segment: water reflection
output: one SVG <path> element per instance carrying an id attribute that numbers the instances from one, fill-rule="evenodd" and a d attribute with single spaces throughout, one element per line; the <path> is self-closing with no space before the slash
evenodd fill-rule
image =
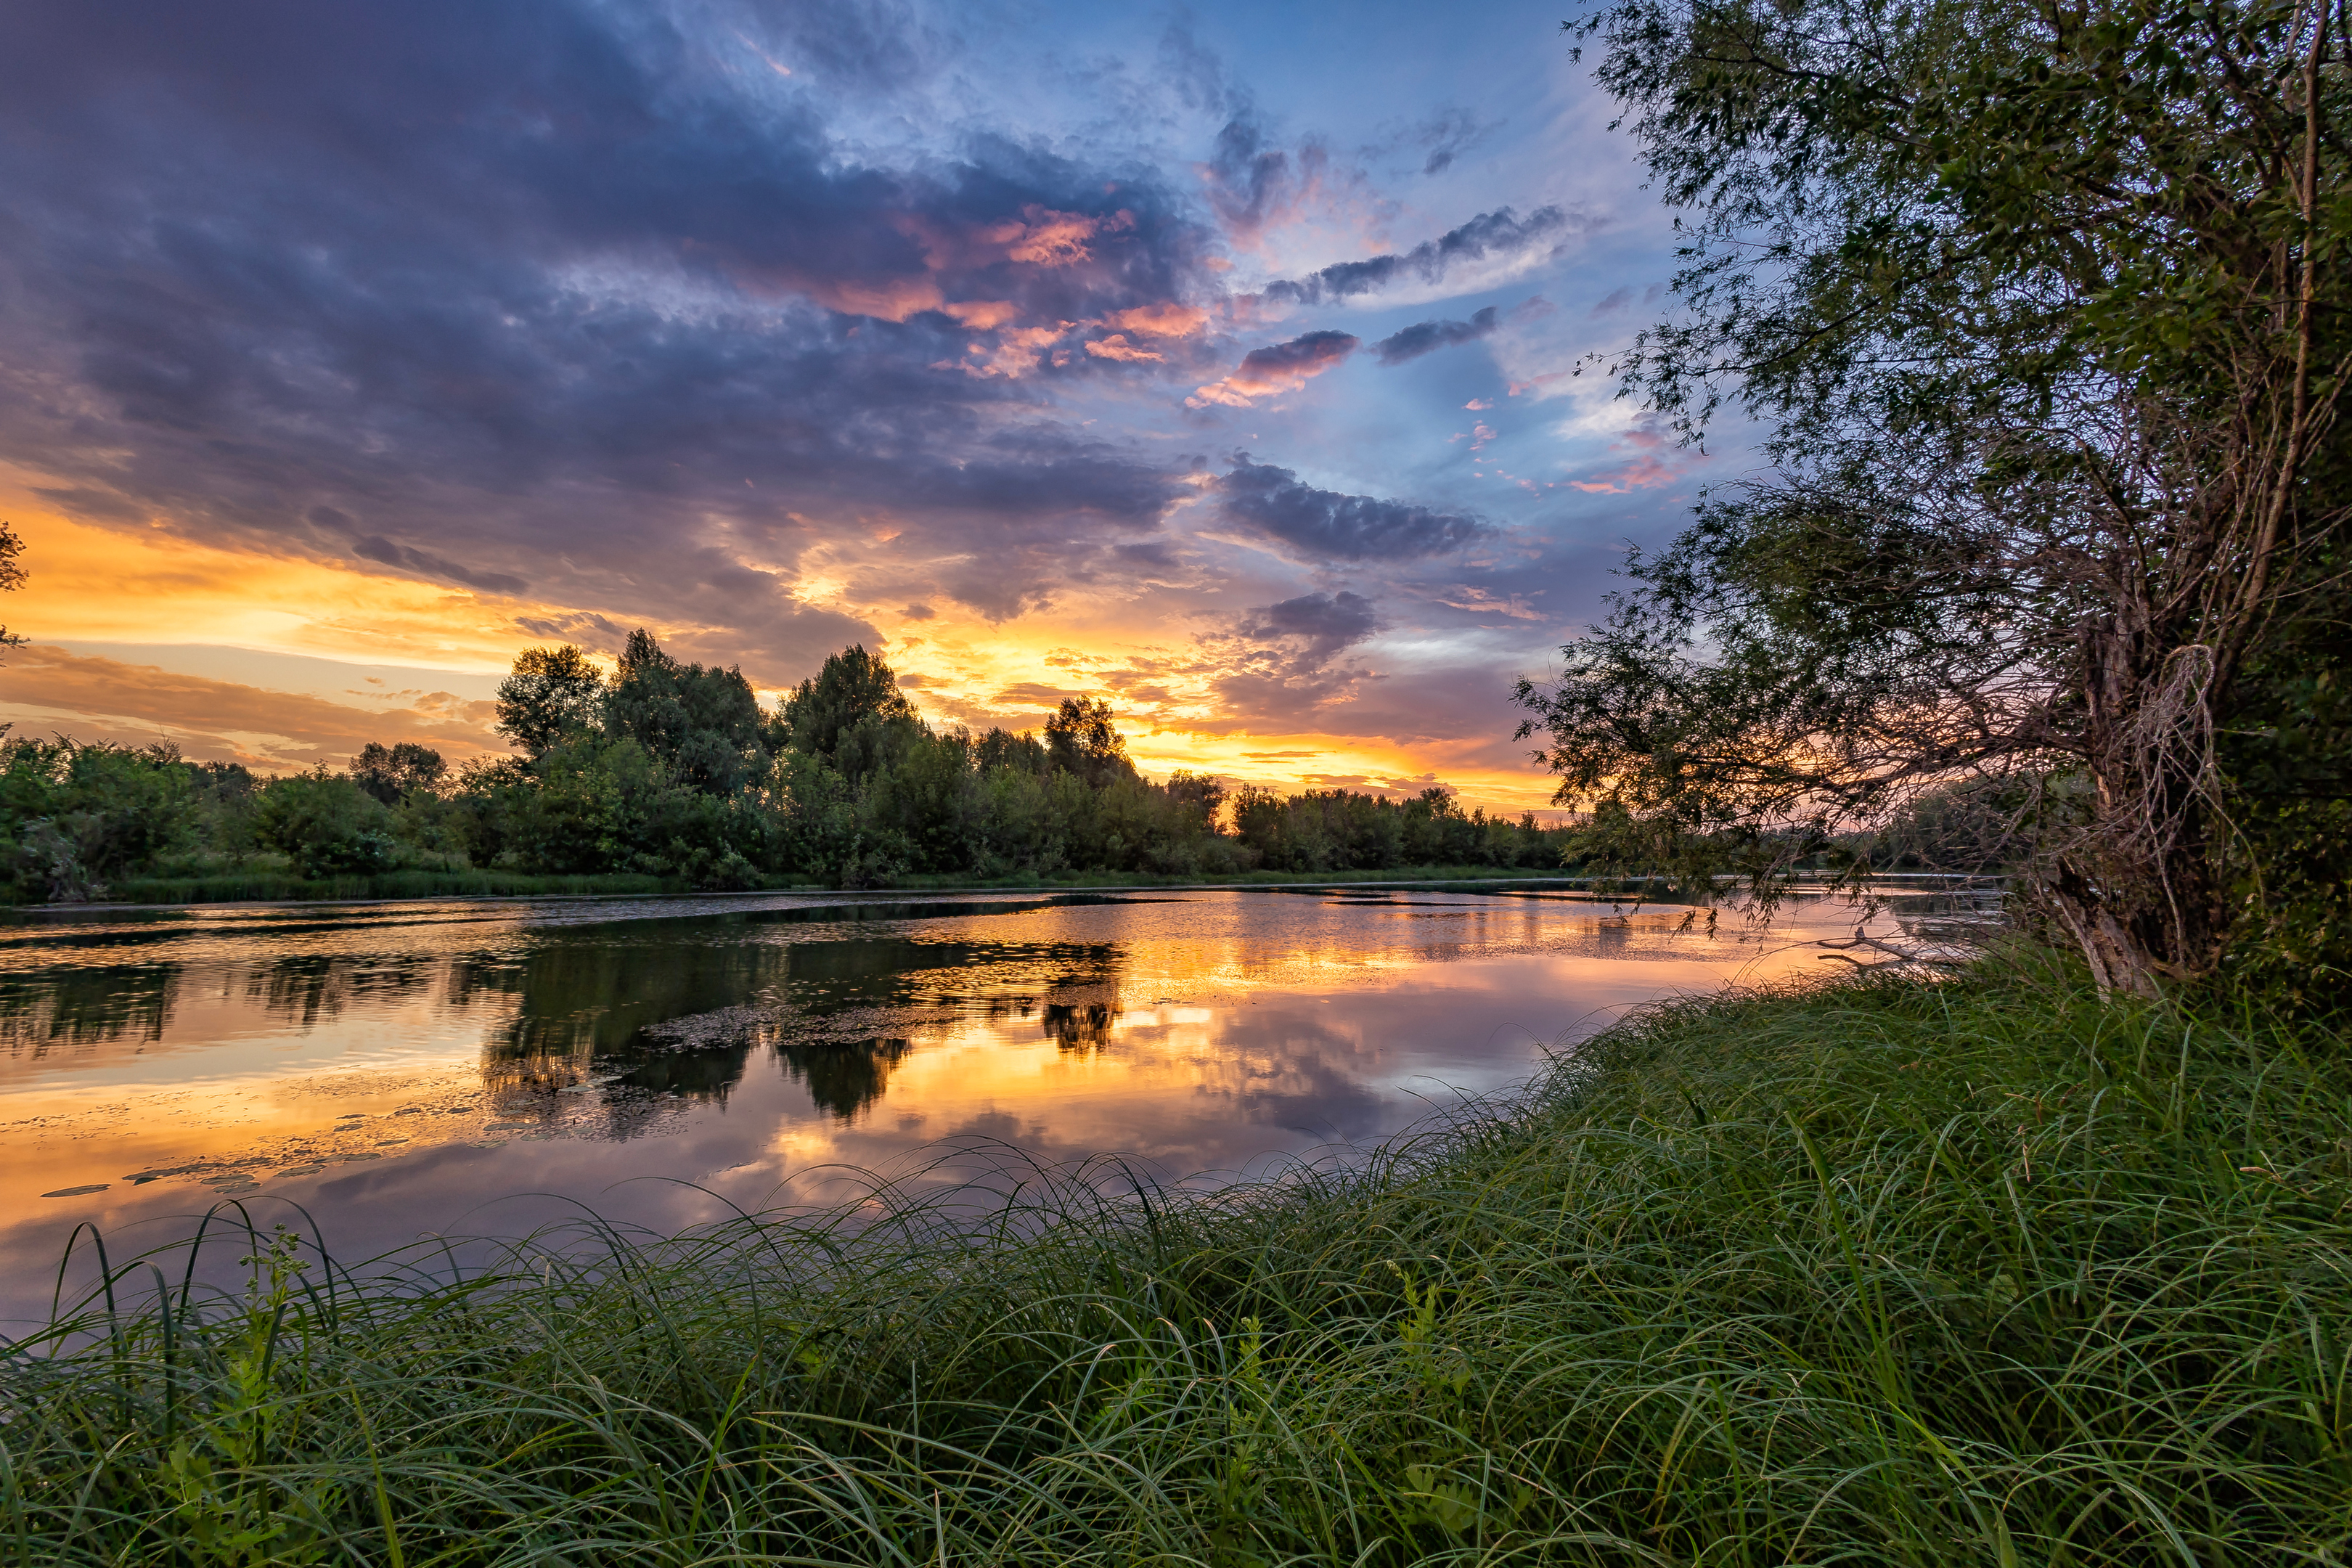
<path id="1" fill-rule="evenodd" d="M 161 1039 L 171 1016 L 181 977 L 180 966 L 172 963 L 43 974 L 0 975 L 0 1047 L 11 1060 L 46 1061 L 55 1053 L 86 1053 L 102 1045 L 151 1044 Z"/>
<path id="2" fill-rule="evenodd" d="M 581 1202 L 657 1227 L 694 1223 L 721 1200 L 748 1207 L 808 1197 L 837 1166 L 887 1169 L 940 1140 L 1000 1139 L 1049 1161 L 1118 1152 L 1176 1176 L 1383 1136 L 1450 1100 L 1524 1079 L 1545 1046 L 1651 995 L 1821 967 L 1796 940 L 1852 929 L 1852 909 L 1792 910 L 1772 929 L 1672 907 L 1621 908 L 1523 889 L 866 900 L 784 898 L 185 912 L 0 925 L 0 1273 L 36 1278 L 71 1224 L 156 1225 L 219 1195 L 299 1200 L 353 1252 L 451 1227 L 513 1231 Z M 1911 898 L 1886 930 L 1919 934 L 1979 917 L 1951 901 Z"/>

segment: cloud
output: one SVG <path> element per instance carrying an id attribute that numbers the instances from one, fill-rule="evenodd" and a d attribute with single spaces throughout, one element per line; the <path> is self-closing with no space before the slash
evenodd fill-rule
<path id="1" fill-rule="evenodd" d="M 1378 290 L 1402 278 L 1433 284 L 1441 281 L 1451 268 L 1462 263 L 1523 255 L 1548 245 L 1555 246 L 1591 226 L 1583 219 L 1574 219 L 1559 206 L 1546 205 L 1520 220 L 1509 206 L 1478 216 L 1462 226 L 1402 254 L 1389 253 L 1327 267 L 1303 279 L 1271 282 L 1259 297 L 1273 302 L 1311 307 Z"/>
<path id="2" fill-rule="evenodd" d="M 1398 365 L 1444 348 L 1479 340 L 1491 335 L 1500 326 L 1497 308 L 1490 306 L 1476 311 L 1468 321 L 1431 320 L 1403 329 L 1374 344 L 1371 350 L 1383 365 Z"/>
<path id="3" fill-rule="evenodd" d="M 1248 406 L 1252 398 L 1299 389 L 1307 381 L 1343 363 L 1361 343 L 1352 333 L 1318 330 L 1288 342 L 1249 352 L 1235 373 L 1218 382 L 1201 386 L 1185 403 L 1195 409 L 1213 404 L 1240 407 Z"/>
<path id="4" fill-rule="evenodd" d="M 1165 357 L 1160 353 L 1131 343 L 1125 334 L 1113 334 L 1101 340 L 1088 341 L 1084 347 L 1090 356 L 1123 363 L 1165 363 Z"/>
<path id="5" fill-rule="evenodd" d="M 415 741 L 442 751 L 453 761 L 506 748 L 491 730 L 493 704 L 439 692 L 419 693 L 406 709 L 361 709 L 310 696 L 189 675 L 105 658 L 79 656 L 59 647 L 36 646 L 11 653 L 5 707 L 22 732 L 35 732 L 63 719 L 77 736 L 143 743 L 163 737 L 180 745 L 192 761 L 236 761 L 263 768 L 300 768 L 323 758 L 339 766 L 370 742 Z"/>
<path id="6" fill-rule="evenodd" d="M 1372 637 L 1381 627 L 1374 603 L 1349 590 L 1313 593 L 1246 611 L 1220 631 L 1203 635 L 1197 643 L 1209 662 L 1222 669 L 1210 682 L 1220 705 L 1222 728 L 1262 726 L 1278 732 L 1316 721 L 1313 716 L 1349 697 L 1371 673 L 1341 658 L 1345 652 Z"/>
<path id="7" fill-rule="evenodd" d="M 1406 560 L 1438 554 L 1464 547 L 1492 531 L 1476 518 L 1403 502 L 1319 489 L 1302 483 L 1293 470 L 1251 462 L 1244 453 L 1236 455 L 1236 467 L 1216 483 L 1219 509 L 1223 518 L 1290 545 L 1307 558 L 1319 561 Z"/>
<path id="8" fill-rule="evenodd" d="M 1157 452 L 1082 431 L 1052 384 L 1120 356 L 1079 352 L 1073 323 L 1118 322 L 1131 370 L 1154 371 L 1155 339 L 1203 326 L 1217 238 L 1193 197 L 1132 168 L 977 135 L 947 154 L 877 161 L 829 121 L 830 94 L 887 96 L 937 70 L 943 53 L 909 17 L 859 7 L 837 23 L 767 12 L 735 35 L 662 12 L 559 0 L 246 12 L 204 24 L 163 0 L 126 0 L 101 12 L 67 0 L 25 0 L 0 59 L 0 171 L 12 208 L 0 254 L 0 451 L 37 458 L 45 486 L 77 516 L 119 523 L 163 517 L 184 537 L 323 561 L 359 561 L 467 588 L 610 607 L 667 626 L 706 618 L 707 589 L 647 563 L 716 548 L 750 573 L 727 614 L 748 645 L 761 638 L 814 542 L 876 520 L 969 561 L 955 592 L 993 614 L 1018 605 L 1076 542 L 1147 536 L 1182 488 Z"/>
<path id="9" fill-rule="evenodd" d="M 372 535 L 355 540 L 352 552 L 359 558 L 498 593 L 522 594 L 530 585 L 524 579 L 504 574 L 474 572 L 436 556 Z"/>
<path id="10" fill-rule="evenodd" d="M 1686 462 L 1678 460 L 1666 426 L 1654 416 L 1645 415 L 1612 442 L 1612 450 L 1633 454 L 1628 460 L 1614 468 L 1592 475 L 1586 479 L 1567 481 L 1570 488 L 1588 493 L 1624 494 L 1633 489 L 1668 485 L 1679 478 Z"/>
<path id="11" fill-rule="evenodd" d="M 1238 635 L 1261 641 L 1296 640 L 1307 656 L 1321 660 L 1370 637 L 1377 628 L 1377 618 L 1372 602 L 1344 589 L 1337 594 L 1313 593 L 1249 612 L 1236 628 Z"/>
<path id="12" fill-rule="evenodd" d="M 1481 121 L 1475 112 L 1465 108 L 1454 107 L 1444 110 L 1413 127 L 1407 138 L 1425 153 L 1421 173 L 1434 176 L 1448 170 L 1459 155 L 1485 139 L 1499 122 Z"/>
<path id="13" fill-rule="evenodd" d="M 1143 337 L 1169 338 L 1191 336 L 1205 329 L 1209 313 L 1201 308 L 1174 301 L 1167 301 L 1106 313 L 1102 323 L 1119 331 Z"/>

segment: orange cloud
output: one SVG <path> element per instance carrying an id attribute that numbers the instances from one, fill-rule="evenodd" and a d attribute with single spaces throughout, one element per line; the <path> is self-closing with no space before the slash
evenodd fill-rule
<path id="1" fill-rule="evenodd" d="M 1087 242 L 1097 234 L 1120 232 L 1134 227 L 1133 213 L 1123 210 L 1098 220 L 1081 214 L 1065 213 L 1033 204 L 1023 208 L 1023 220 L 999 223 L 980 230 L 982 238 L 1005 246 L 1009 259 L 1051 268 L 1071 266 L 1092 258 Z"/>
<path id="2" fill-rule="evenodd" d="M 1103 324 L 1118 331 L 1144 337 L 1184 337 L 1199 331 L 1208 323 L 1206 310 L 1171 301 L 1109 313 L 1103 318 Z"/>
<path id="3" fill-rule="evenodd" d="M 874 283 L 847 280 L 830 280 L 810 286 L 810 292 L 819 302 L 837 311 L 901 323 L 917 312 L 940 309 L 945 302 L 939 284 L 929 277 L 881 280 Z"/>
<path id="4" fill-rule="evenodd" d="M 54 729 L 79 739 L 109 739 L 133 744 L 169 739 L 193 760 L 237 762 L 262 768 L 292 769 L 323 759 L 340 766 L 369 742 L 417 742 L 439 750 L 452 762 L 507 748 L 492 730 L 492 704 L 442 692 L 422 694 L 409 707 L 381 711 L 340 704 L 314 697 L 172 672 L 158 667 L 75 655 L 62 648 L 37 645 L 12 653 L 0 689 L 0 709 L 23 734 Z"/>
<path id="5" fill-rule="evenodd" d="M 546 609 L 540 602 L 365 572 L 329 563 L 221 548 L 184 540 L 159 527 L 115 530 L 11 507 L 26 544 L 31 580 L 5 606 L 9 625 L 41 640 L 227 645 L 394 664 L 483 671 L 502 670 L 532 638 L 517 622 Z"/>

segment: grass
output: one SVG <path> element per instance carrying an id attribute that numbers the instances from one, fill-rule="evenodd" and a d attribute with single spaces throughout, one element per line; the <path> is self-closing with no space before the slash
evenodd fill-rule
<path id="1" fill-rule="evenodd" d="M 289 1238 L 239 1235 L 253 1270 L 243 1294 L 207 1296 L 172 1258 L 135 1266 L 8 1361 L 0 1418 L 0 1557 L 19 1563 L 2342 1563 L 2352 1550 L 2352 1066 L 2332 1029 L 2102 1004 L 2063 973 L 2022 958 L 1937 984 L 1873 976 L 1805 994 L 1748 994 L 1651 1008 L 1564 1059 L 1523 1099 L 1385 1149 L 1367 1165 L 1190 1198 L 1077 1175 L 1030 1188 L 985 1225 L 890 1194 L 826 1218 L 746 1219 L 664 1242 L 581 1233 L 514 1246 L 497 1266 L 452 1279 L 427 1255 L 347 1272 Z"/>

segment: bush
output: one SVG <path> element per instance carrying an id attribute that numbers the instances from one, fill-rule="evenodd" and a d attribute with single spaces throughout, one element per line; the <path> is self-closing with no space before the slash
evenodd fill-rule
<path id="1" fill-rule="evenodd" d="M 392 868 L 400 858 L 394 816 L 382 802 L 352 780 L 327 773 L 322 765 L 317 772 L 275 780 L 262 790 L 257 811 L 257 829 L 263 842 L 289 856 L 306 879 L 372 874 Z"/>

